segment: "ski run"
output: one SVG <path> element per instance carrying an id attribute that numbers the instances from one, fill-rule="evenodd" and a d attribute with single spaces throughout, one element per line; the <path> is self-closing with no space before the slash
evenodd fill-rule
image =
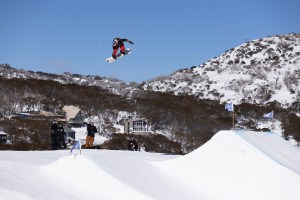
<path id="1" fill-rule="evenodd" d="M 0 200 L 118 200 L 122 199 L 139 200 L 260 200 L 300 200 L 299 190 L 300 186 L 300 150 L 283 139 L 275 133 L 256 132 L 237 130 L 219 131 L 214 137 L 205 144 L 194 151 L 184 156 L 176 155 L 168 155 L 156 153 L 142 152 L 83 149 L 81 156 L 78 150 L 74 150 L 71 155 L 69 150 L 55 151 L 31 151 L 27 152 L 13 151 L 0 151 Z"/>

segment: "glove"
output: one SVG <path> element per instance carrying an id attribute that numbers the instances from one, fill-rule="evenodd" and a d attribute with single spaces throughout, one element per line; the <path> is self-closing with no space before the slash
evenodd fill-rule
<path id="1" fill-rule="evenodd" d="M 129 41 L 130 44 L 135 44 L 131 41 Z"/>

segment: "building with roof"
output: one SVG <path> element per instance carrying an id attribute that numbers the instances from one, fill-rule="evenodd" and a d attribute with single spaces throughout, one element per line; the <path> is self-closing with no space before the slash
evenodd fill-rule
<path id="1" fill-rule="evenodd" d="M 84 124 L 84 115 L 79 107 L 74 106 L 70 105 L 71 106 L 64 106 L 63 109 L 64 113 L 65 111 L 65 116 L 67 122 L 68 120 L 68 125 L 71 127 L 82 127 Z"/>
<path id="2" fill-rule="evenodd" d="M 32 112 L 20 112 L 15 114 L 14 118 L 25 119 L 42 120 L 55 120 L 53 119 L 60 121 L 64 121 L 65 116 L 63 115 L 57 115 L 51 112 L 41 111 L 39 112 L 36 111 Z"/>
<path id="3" fill-rule="evenodd" d="M 150 133 L 150 127 L 149 127 L 147 119 L 143 118 L 133 118 L 135 119 L 129 118 L 124 120 L 124 133 L 131 134 L 141 134 Z"/>

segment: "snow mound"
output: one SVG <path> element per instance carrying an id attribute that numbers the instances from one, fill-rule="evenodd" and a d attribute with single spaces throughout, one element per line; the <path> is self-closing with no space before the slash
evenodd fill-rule
<path id="1" fill-rule="evenodd" d="M 277 134 L 273 132 L 263 132 L 243 131 L 235 131 L 237 134 L 254 146 L 269 157 L 279 164 L 293 171 L 299 175 L 300 175 L 300 149 L 299 149 L 292 145 Z"/>
<path id="2" fill-rule="evenodd" d="M 300 185 L 300 176 L 294 172 L 284 167 L 282 163 L 280 164 L 255 146 L 244 139 L 238 134 L 233 131 L 219 131 L 212 139 L 202 146 L 189 154 L 185 156 L 175 159 L 157 163 L 154 164 L 159 167 L 167 173 L 186 183 L 191 187 L 203 190 L 214 199 L 248 200 L 259 199 L 268 199 L 277 200 L 287 199 L 292 200 L 300 199 L 300 194 L 297 192 Z M 287 156 L 290 152 L 290 148 L 286 148 L 287 144 L 296 149 L 282 139 L 282 141 L 276 143 L 278 149 L 285 151 Z M 289 184 L 289 188 L 284 186 Z M 258 137 L 257 141 L 261 140 Z M 300 152 L 297 152 L 299 157 Z"/>
<path id="3" fill-rule="evenodd" d="M 39 172 L 43 174 L 43 177 L 55 185 L 58 181 L 62 185 L 64 185 L 64 189 L 75 196 L 79 198 L 83 198 L 82 194 L 84 194 L 86 199 L 120 199 L 124 196 L 132 196 L 131 200 L 132 199 L 145 199 L 145 196 L 127 186 L 109 174 L 89 160 L 86 156 L 82 155 L 72 155 L 68 156 L 64 156 L 55 161 L 51 163 L 40 167 Z M 101 188 L 99 188 L 99 182 L 103 182 L 106 184 L 101 184 Z M 115 192 L 117 188 L 118 192 Z"/>
<path id="4" fill-rule="evenodd" d="M 300 154 L 299 150 L 274 133 L 268 133 L 231 130 L 233 131 L 220 131 L 208 142 L 191 153 L 184 156 L 142 152 L 82 149 L 82 155 L 69 155 L 69 151 L 65 150 L 59 151 L 34 151 L 30 152 L 6 151 L 0 151 L 0 178 L 5 181 L 0 181 L 0 199 L 7 200 L 21 199 L 28 200 L 87 200 L 112 200 L 127 199 L 150 200 L 162 200 L 166 199 L 179 200 L 185 199 L 192 200 L 267 200 L 280 200 L 284 199 L 293 200 L 300 200 L 299 190 L 300 186 L 299 164 Z"/>

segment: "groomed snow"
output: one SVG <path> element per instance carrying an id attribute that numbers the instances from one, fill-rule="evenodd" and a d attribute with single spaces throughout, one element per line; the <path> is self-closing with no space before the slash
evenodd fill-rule
<path id="1" fill-rule="evenodd" d="M 17 199 L 28 200 L 66 200 L 70 199 L 109 200 L 129 199 L 144 200 L 164 200 L 168 199 L 177 200 L 187 199 L 192 200 L 211 200 L 280 200 L 284 199 L 291 200 L 300 200 L 300 175 L 296 172 L 300 167 L 297 163 L 300 157 L 300 151 L 275 134 L 240 131 L 220 131 L 212 139 L 202 146 L 189 154 L 182 156 L 143 152 L 96 150 L 83 150 L 81 155 L 69 155 L 70 151 L 36 151 L 28 152 L 0 151 L 0 200 L 13 200 Z M 286 156 L 290 158 L 288 162 L 283 159 L 279 161 L 274 158 L 278 149 Z M 289 168 L 288 163 L 297 169 Z M 77 149 L 75 153 L 79 153 Z"/>

